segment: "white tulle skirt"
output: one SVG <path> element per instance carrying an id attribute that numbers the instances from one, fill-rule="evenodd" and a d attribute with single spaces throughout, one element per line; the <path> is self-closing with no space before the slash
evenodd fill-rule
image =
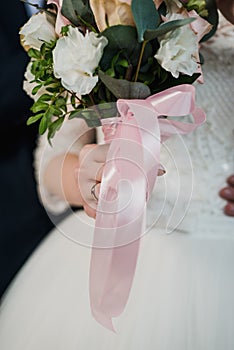
<path id="1" fill-rule="evenodd" d="M 88 285 L 90 249 L 74 242 L 60 233 L 67 229 L 79 230 L 75 222 L 75 216 L 71 215 L 60 226 L 59 230 L 52 231 L 32 256 L 15 279 L 3 299 L 0 310 L 0 350 L 152 350 L 234 350 L 234 258 L 233 221 L 223 218 L 223 222 L 215 223 L 207 222 L 208 229 L 186 233 L 178 231 L 168 235 L 157 229 L 153 229 L 142 238 L 139 258 L 135 277 L 129 300 L 124 313 L 114 321 L 116 333 L 107 330 L 94 320 L 90 311 Z M 82 218 L 85 214 L 81 211 L 77 214 Z M 86 225 L 87 231 L 91 229 L 89 225 Z"/>

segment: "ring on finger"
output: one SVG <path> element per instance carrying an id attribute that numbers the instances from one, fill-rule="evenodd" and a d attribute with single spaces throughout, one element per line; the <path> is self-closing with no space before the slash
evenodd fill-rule
<path id="1" fill-rule="evenodd" d="M 91 191 L 91 195 L 95 201 L 98 201 L 98 197 L 97 197 L 95 192 L 95 188 L 98 184 L 99 183 L 95 183 L 91 188 L 90 193 Z"/>

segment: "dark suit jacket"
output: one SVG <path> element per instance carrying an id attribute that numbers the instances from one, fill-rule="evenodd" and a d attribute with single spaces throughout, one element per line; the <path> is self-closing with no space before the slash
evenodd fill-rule
<path id="1" fill-rule="evenodd" d="M 0 296 L 15 274 L 48 231 L 52 228 L 52 224 L 39 201 L 36 188 L 33 165 L 33 156 L 37 135 L 38 125 L 27 126 L 26 121 L 30 113 L 31 100 L 22 89 L 23 78 L 28 59 L 27 55 L 21 46 L 19 40 L 19 28 L 27 21 L 27 17 L 24 5 L 20 0 L 8 0 L 2 2 L 0 16 Z"/>

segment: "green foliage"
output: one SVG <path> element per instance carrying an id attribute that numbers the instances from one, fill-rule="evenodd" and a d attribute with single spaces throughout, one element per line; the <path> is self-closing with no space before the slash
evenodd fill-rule
<path id="1" fill-rule="evenodd" d="M 161 19 L 153 1 L 151 0 L 132 0 L 131 7 L 138 34 L 138 41 L 143 43 L 144 39 L 144 34 L 146 30 L 152 30 L 156 29 L 159 25 L 161 21 Z"/>
<path id="2" fill-rule="evenodd" d="M 161 36 L 169 32 L 185 25 L 189 24 L 195 20 L 195 18 L 186 18 L 184 19 L 174 20 L 162 23 L 157 29 L 153 30 L 151 30 L 149 29 L 144 32 L 144 39 L 147 40 L 152 40 Z"/>
<path id="3" fill-rule="evenodd" d="M 208 11 L 206 5 L 206 0 L 188 0 L 184 5 L 187 9 L 188 11 L 195 10 L 199 15 L 203 17 L 207 17 L 208 13 Z"/>
<path id="4" fill-rule="evenodd" d="M 136 66 L 138 62 L 141 49 L 141 45 L 137 39 L 137 32 L 135 27 L 129 26 L 119 25 L 115 25 L 117 26 L 112 26 L 103 31 L 101 35 L 105 36 L 108 40 L 108 45 L 105 47 L 103 56 L 100 62 L 100 68 L 105 71 L 109 68 L 113 58 L 121 52 L 122 57 L 124 57 L 128 62 L 134 66 Z M 147 45 L 145 51 L 145 55 L 143 59 L 143 62 L 150 56 L 152 55 L 152 49 L 151 45 Z"/>
<path id="5" fill-rule="evenodd" d="M 117 99 L 123 98 L 128 99 L 143 99 L 149 96 L 151 92 L 148 86 L 142 83 L 138 82 L 130 82 L 126 80 L 122 79 L 117 79 L 113 78 L 106 74 L 101 71 L 99 71 L 99 76 L 102 81 L 105 85 L 113 94 Z"/>
<path id="6" fill-rule="evenodd" d="M 99 76 L 98 83 L 88 95 L 78 97 L 75 93 L 64 88 L 60 80 L 55 77 L 53 69 L 53 53 L 57 39 L 49 43 L 44 42 L 39 50 L 32 48 L 28 49 L 28 54 L 31 59 L 31 70 L 34 86 L 31 93 L 35 96 L 40 96 L 31 107 L 32 115 L 28 120 L 26 124 L 38 123 L 40 135 L 48 131 L 48 137 L 49 143 L 66 118 L 70 119 L 77 118 L 83 118 L 89 127 L 95 127 L 101 125 L 101 119 L 117 116 L 116 102 L 118 98 L 129 99 L 144 99 L 151 95 L 177 85 L 184 84 L 191 84 L 200 76 L 199 72 L 189 76 L 180 74 L 179 78 L 174 78 L 171 73 L 162 68 L 154 56 L 159 48 L 159 38 L 169 32 L 173 31 L 182 26 L 190 24 L 195 18 L 188 18 L 163 22 L 160 16 L 165 16 L 167 11 L 167 2 L 163 1 L 157 11 L 153 0 L 132 0 L 131 9 L 136 27 L 128 25 L 118 25 L 110 26 L 98 35 L 107 37 L 108 43 L 104 50 L 101 60 L 94 74 Z M 63 0 L 62 13 L 67 19 L 83 33 L 87 30 L 98 32 L 94 17 L 91 9 L 89 0 Z M 215 0 L 189 0 L 185 5 L 184 1 L 182 6 L 187 6 L 188 10 L 194 9 L 204 15 L 213 26 L 212 31 L 205 36 L 202 41 L 206 40 L 212 36 L 216 30 L 218 22 L 218 15 Z M 61 31 L 61 36 L 67 36 L 69 26 L 64 26 Z"/>
<path id="7" fill-rule="evenodd" d="M 52 52 L 56 44 L 56 41 L 48 43 L 43 43 L 39 51 L 32 48 L 27 52 L 31 58 L 31 72 L 34 76 L 34 80 L 32 82 L 36 84 L 32 91 L 32 95 L 43 92 L 40 96 L 34 103 L 31 108 L 33 115 L 27 121 L 28 125 L 40 121 L 39 126 L 39 133 L 42 134 L 48 129 L 48 139 L 50 140 L 61 126 L 67 111 L 68 93 L 61 84 L 60 80 L 55 77 L 53 73 L 53 59 Z"/>
<path id="8" fill-rule="evenodd" d="M 84 22 L 88 23 L 93 26 L 95 26 L 95 22 L 94 18 L 89 2 L 89 0 L 63 0 L 61 12 L 62 12 L 63 16 L 67 18 L 70 22 L 76 26 L 78 26 L 84 24 Z"/>
<path id="9" fill-rule="evenodd" d="M 69 119 L 78 118 L 84 119 L 89 127 L 94 127 L 101 126 L 101 119 L 116 117 L 118 115 L 118 111 L 116 105 L 116 103 L 103 103 L 84 109 L 79 109 L 75 111 L 74 111 L 70 114 Z"/>

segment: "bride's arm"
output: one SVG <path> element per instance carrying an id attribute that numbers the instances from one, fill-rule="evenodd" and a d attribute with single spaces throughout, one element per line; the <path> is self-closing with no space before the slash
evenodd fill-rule
<path id="1" fill-rule="evenodd" d="M 44 207 L 54 214 L 58 214 L 63 212 L 71 205 L 80 206 L 79 193 L 75 181 L 74 170 L 78 165 L 78 156 L 83 146 L 86 144 L 95 142 L 94 130 L 89 130 L 83 120 L 71 120 L 69 121 L 65 121 L 59 131 L 57 131 L 52 141 L 52 147 L 48 142 L 46 133 L 39 137 L 37 147 L 35 151 L 35 161 L 34 165 L 38 188 L 38 192 Z"/>
<path id="2" fill-rule="evenodd" d="M 38 146 L 35 153 L 35 167 L 38 186 L 38 191 L 43 205 L 51 212 L 57 214 L 62 212 L 70 206 L 83 206 L 86 212 L 90 216 L 95 217 L 96 209 L 97 204 L 91 194 L 91 189 L 94 184 L 101 181 L 102 171 L 106 156 L 108 145 L 97 145 L 92 143 L 95 142 L 95 131 L 87 128 L 86 124 L 81 120 L 65 121 L 61 129 L 57 132 L 52 140 L 52 148 L 48 142 L 45 134 L 39 138 Z M 97 196 L 99 189 L 99 184 L 95 189 Z"/>

